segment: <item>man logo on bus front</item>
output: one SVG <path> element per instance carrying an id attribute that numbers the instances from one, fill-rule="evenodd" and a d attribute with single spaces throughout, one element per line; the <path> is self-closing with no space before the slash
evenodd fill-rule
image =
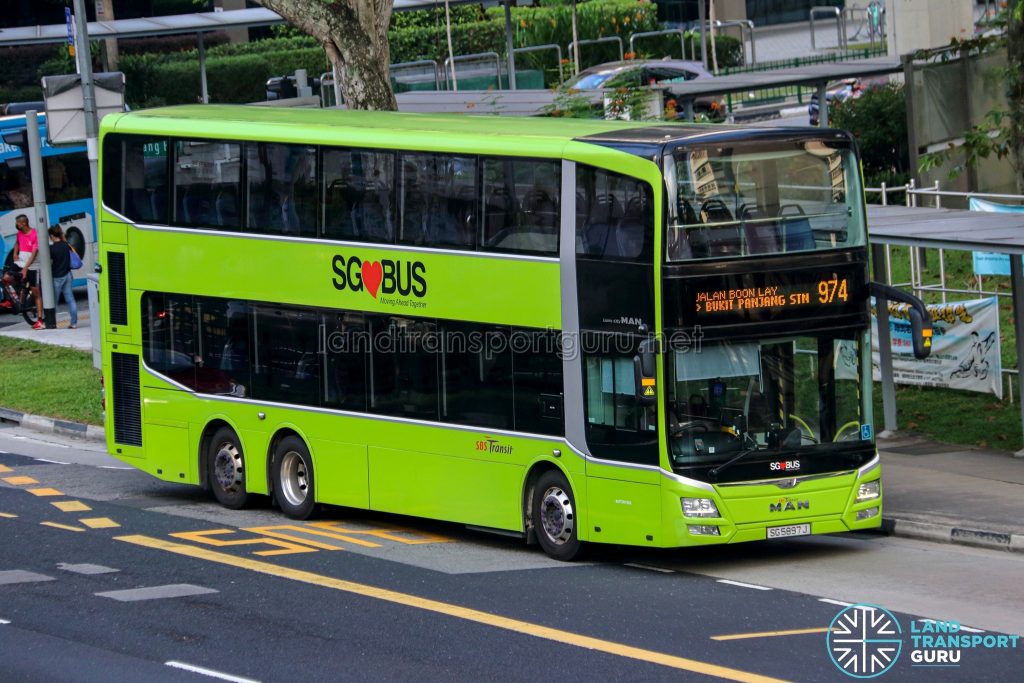
<path id="1" fill-rule="evenodd" d="M 419 261 L 405 261 L 386 259 L 371 261 L 355 256 L 346 257 L 337 253 L 332 260 L 332 268 L 334 275 L 332 279 L 333 286 L 339 290 L 349 289 L 355 292 L 366 290 L 375 300 L 379 293 L 422 298 L 427 293 L 426 270 L 425 265 Z"/>

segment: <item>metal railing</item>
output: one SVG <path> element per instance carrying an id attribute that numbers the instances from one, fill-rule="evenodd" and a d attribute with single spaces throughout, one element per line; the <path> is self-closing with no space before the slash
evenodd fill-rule
<path id="1" fill-rule="evenodd" d="M 635 53 L 635 41 L 639 38 L 650 37 L 674 34 L 678 34 L 680 38 L 681 59 L 686 59 L 685 43 L 686 33 L 683 29 L 667 29 L 658 31 L 640 32 L 632 34 L 629 41 L 630 52 Z"/>
<path id="2" fill-rule="evenodd" d="M 556 44 L 547 44 L 545 45 L 531 46 L 513 49 L 513 55 L 531 52 L 551 50 L 555 50 L 557 55 L 557 64 L 559 76 L 559 84 L 564 80 L 563 62 L 562 55 L 563 55 L 561 47 Z"/>
<path id="3" fill-rule="evenodd" d="M 621 37 L 615 36 L 610 36 L 594 39 L 578 40 L 577 44 L 581 46 L 586 45 L 604 43 L 614 42 L 618 44 L 619 52 L 619 60 L 624 60 L 624 47 Z M 574 45 L 570 43 L 567 50 L 570 60 L 574 60 L 576 57 L 574 49 Z M 579 65 L 582 69 L 582 64 Z"/>
<path id="4" fill-rule="evenodd" d="M 400 63 L 394 63 L 389 66 L 389 75 L 397 81 L 396 71 L 400 71 L 416 69 L 423 70 L 423 67 L 431 67 L 434 77 L 435 85 L 435 89 L 440 90 L 442 82 L 440 67 L 436 60 L 426 59 Z"/>
<path id="5" fill-rule="evenodd" d="M 724 21 L 716 20 L 713 24 L 716 31 L 725 28 L 735 27 L 740 29 L 740 39 L 743 50 L 744 63 L 748 64 L 752 64 L 756 63 L 756 43 L 754 35 L 754 23 L 750 20 L 732 20 Z M 750 48 L 750 61 L 746 62 L 746 44 L 749 42 Z M 707 25 L 710 30 L 712 22 L 708 21 Z"/>
<path id="6" fill-rule="evenodd" d="M 835 17 L 838 43 L 837 47 L 840 49 L 846 49 L 846 36 L 845 17 L 843 12 L 840 8 L 831 6 L 814 6 L 809 11 L 810 30 L 812 50 L 816 50 L 816 15 L 824 13 Z"/>
<path id="7" fill-rule="evenodd" d="M 452 77 L 450 73 L 455 70 L 452 68 L 455 63 L 469 61 L 487 61 L 494 60 L 497 86 L 500 90 L 501 78 L 501 57 L 497 52 L 489 51 L 487 52 L 475 53 L 446 58 L 443 65 L 443 71 L 445 75 L 445 83 L 446 89 L 452 89 L 453 84 L 457 90 L 457 81 L 453 83 Z"/>

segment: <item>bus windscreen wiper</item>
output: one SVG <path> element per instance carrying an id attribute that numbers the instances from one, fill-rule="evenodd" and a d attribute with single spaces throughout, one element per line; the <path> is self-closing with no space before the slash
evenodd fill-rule
<path id="1" fill-rule="evenodd" d="M 709 475 L 713 477 L 718 475 L 718 473 L 750 454 L 758 451 L 757 447 L 742 450 L 725 462 L 709 471 Z"/>

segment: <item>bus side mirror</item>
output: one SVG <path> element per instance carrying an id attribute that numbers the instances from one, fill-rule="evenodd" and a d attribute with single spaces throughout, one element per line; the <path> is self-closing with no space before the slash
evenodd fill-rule
<path id="1" fill-rule="evenodd" d="M 642 405 L 653 405 L 657 402 L 656 379 L 656 364 L 657 344 L 655 339 L 649 338 L 640 342 L 638 353 L 633 357 L 634 369 L 636 400 Z"/>
<path id="2" fill-rule="evenodd" d="M 877 299 L 898 301 L 909 305 L 909 321 L 911 325 L 913 354 L 915 358 L 922 360 L 930 355 L 932 340 L 932 322 L 930 314 L 925 305 L 919 298 L 889 285 L 875 282 L 870 282 L 870 291 Z"/>

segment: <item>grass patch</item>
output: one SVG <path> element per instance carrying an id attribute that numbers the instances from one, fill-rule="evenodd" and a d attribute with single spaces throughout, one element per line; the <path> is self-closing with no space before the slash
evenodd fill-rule
<path id="1" fill-rule="evenodd" d="M 1007 380 L 1005 375 L 1002 380 L 1005 399 L 1001 401 L 992 395 L 958 390 L 904 386 L 897 386 L 897 416 L 900 429 L 916 431 L 936 441 L 1016 451 L 1024 446 L 1020 408 L 1016 402 L 1022 398 L 1017 377 L 1011 377 L 1015 402 L 1011 403 L 1007 391 Z M 977 292 L 978 282 L 974 273 L 971 252 L 946 250 L 944 254 L 946 288 L 974 291 L 945 295 L 950 302 L 989 297 L 993 294 Z M 1001 362 L 1004 369 L 1017 368 L 1016 341 L 1011 297 L 999 296 L 999 318 Z M 891 247 L 892 282 L 909 289 L 906 283 L 910 282 L 909 249 L 905 247 Z M 922 270 L 922 284 L 939 284 L 941 275 L 939 253 L 937 249 L 926 249 Z M 985 292 L 1010 293 L 1010 278 L 1005 276 L 983 276 L 982 283 Z M 883 427 L 880 383 L 874 387 L 875 422 L 879 431 Z M 925 290 L 921 295 L 926 304 L 942 303 L 942 294 Z"/>
<path id="2" fill-rule="evenodd" d="M 102 425 L 100 383 L 100 372 L 92 367 L 92 354 L 87 352 L 7 337 L 0 337 L 0 406 L 28 413 L 97 425 Z"/>

